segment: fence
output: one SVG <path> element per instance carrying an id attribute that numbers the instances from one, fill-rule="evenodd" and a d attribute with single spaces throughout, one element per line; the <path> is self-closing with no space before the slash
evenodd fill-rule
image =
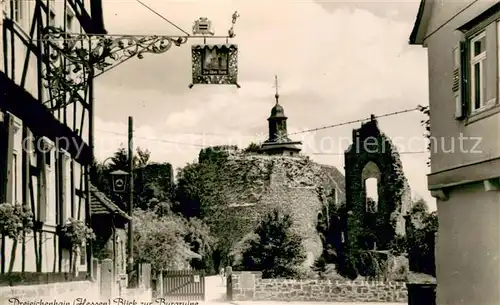
<path id="1" fill-rule="evenodd" d="M 204 272 L 192 270 L 163 270 L 158 276 L 158 282 L 157 282 L 159 294 L 158 296 L 166 300 L 175 301 L 205 301 L 205 277 Z"/>

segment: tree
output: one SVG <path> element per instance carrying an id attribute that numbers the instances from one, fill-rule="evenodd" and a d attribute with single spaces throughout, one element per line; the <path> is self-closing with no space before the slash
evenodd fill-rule
<path id="1" fill-rule="evenodd" d="M 338 264 L 338 255 L 342 250 L 342 234 L 344 230 L 341 219 L 341 215 L 345 207 L 345 202 L 337 205 L 333 199 L 334 198 L 329 198 L 328 203 L 322 207 L 322 211 L 318 217 L 317 230 L 321 238 L 323 247 L 322 260 L 324 260 L 326 264 Z"/>
<path id="2" fill-rule="evenodd" d="M 110 164 L 106 166 L 108 170 L 112 171 L 117 170 L 129 171 L 129 164 L 128 151 L 125 147 L 120 147 L 113 155 L 111 158 Z M 140 168 L 144 167 L 149 164 L 150 160 L 150 151 L 147 149 L 143 149 L 137 146 L 134 156 L 134 169 Z"/>
<path id="3" fill-rule="evenodd" d="M 181 212 L 186 218 L 197 217 L 204 220 L 207 216 L 213 215 L 215 208 L 223 203 L 223 199 L 219 185 L 218 165 L 216 163 L 207 161 L 208 162 L 188 164 L 178 172 L 177 183 L 175 193 L 175 201 L 179 203 L 176 207 L 176 211 Z"/>
<path id="4" fill-rule="evenodd" d="M 282 213 L 276 209 L 271 213 L 266 215 L 260 224 L 255 230 L 256 238 L 250 239 L 247 248 L 243 253 L 242 266 L 245 270 L 256 271 L 263 271 L 263 278 L 293 278 L 299 275 L 298 267 L 304 262 L 306 258 L 302 243 L 302 238 L 291 230 L 292 224 L 292 220 L 289 214 Z"/>
<path id="5" fill-rule="evenodd" d="M 248 148 L 245 148 L 244 152 L 251 153 L 258 152 L 260 148 L 260 145 L 257 144 L 252 142 L 253 143 L 251 143 L 246 147 Z"/>
<path id="6" fill-rule="evenodd" d="M 147 149 L 142 149 L 139 147 L 137 147 L 135 159 L 135 167 L 140 168 L 142 168 L 148 165 L 150 160 L 150 156 L 151 152 Z"/>
<path id="7" fill-rule="evenodd" d="M 192 218 L 188 220 L 184 219 L 186 231 L 184 237 L 184 241 L 189 244 L 192 251 L 201 255 L 201 259 L 193 258 L 190 263 L 193 268 L 197 270 L 204 270 L 210 274 L 215 272 L 215 270 L 212 258 L 214 247 L 216 244 L 216 239 L 211 235 L 210 228 L 202 221 L 196 218 Z"/>
<path id="8" fill-rule="evenodd" d="M 412 220 L 408 227 L 409 227 L 407 234 L 407 243 L 410 266 L 411 271 L 423 273 L 435 276 L 435 236 L 438 229 L 438 218 L 436 212 L 415 213 L 415 209 L 412 209 L 409 219 Z"/>
<path id="9" fill-rule="evenodd" d="M 127 171 L 129 170 L 128 152 L 124 147 L 120 147 L 113 155 L 111 158 L 111 163 L 107 166 L 110 171 L 120 170 Z"/>
<path id="10" fill-rule="evenodd" d="M 189 245 L 184 241 L 185 229 L 184 225 L 181 219 L 172 216 L 168 217 L 160 217 L 152 211 L 135 210 L 133 215 L 134 227 L 134 257 L 136 257 L 139 263 L 151 263 L 154 270 L 169 269 L 175 269 L 182 268 L 183 264 L 191 259 L 185 249 L 189 249 Z"/>

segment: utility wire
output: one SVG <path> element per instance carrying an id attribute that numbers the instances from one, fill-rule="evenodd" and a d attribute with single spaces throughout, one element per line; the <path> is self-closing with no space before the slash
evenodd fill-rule
<path id="1" fill-rule="evenodd" d="M 141 1 L 139 0 L 135 0 L 139 3 L 158 16 L 182 32 L 188 36 L 190 36 L 190 34 L 172 22 L 165 17 L 160 14 L 150 7 Z"/>
<path id="2" fill-rule="evenodd" d="M 286 135 L 294 135 L 306 133 L 316 131 L 342 126 L 366 121 L 371 119 L 371 116 L 370 118 L 360 119 L 331 125 L 310 129 L 288 134 Z M 379 118 L 391 116 L 419 110 L 421 108 L 418 107 L 395 112 L 383 114 L 384 115 L 374 116 L 374 118 Z"/>
<path id="3" fill-rule="evenodd" d="M 213 136 L 235 136 L 235 134 L 223 133 L 183 133 L 177 135 L 197 135 L 204 136 L 208 135 Z M 108 130 L 101 129 L 97 129 L 97 130 L 102 132 L 114 134 L 119 135 L 127 135 L 129 134 L 121 133 L 117 132 Z M 238 135 L 241 136 L 258 136 L 256 135 Z M 136 131 L 134 128 L 134 132 Z"/>
<path id="4" fill-rule="evenodd" d="M 134 138 L 152 141 L 156 142 L 160 142 L 169 144 L 173 144 L 191 146 L 203 148 L 209 148 L 210 146 L 203 145 L 177 141 L 173 141 L 156 138 L 151 138 L 134 136 Z M 418 154 L 429 153 L 426 151 L 402 151 L 404 152 L 399 152 L 399 154 Z M 324 152 L 322 153 L 310 153 L 308 154 L 315 155 L 344 155 L 344 153 L 330 153 Z M 128 134 L 115 132 L 104 130 L 99 130 L 99 131 L 112 134 L 123 136 L 128 136 Z"/>
<path id="5" fill-rule="evenodd" d="M 430 153 L 427 151 L 401 151 L 403 152 L 398 152 L 398 154 L 419 154 Z M 315 155 L 344 155 L 344 153 L 329 153 L 323 152 L 325 153 L 310 153 L 308 154 Z"/>
<path id="6" fill-rule="evenodd" d="M 371 117 L 369 118 L 359 119 L 357 120 L 345 122 L 337 124 L 324 126 L 312 129 L 309 129 L 298 132 L 287 134 L 292 135 L 299 134 L 332 128 L 365 121 L 371 119 Z M 151 138 L 139 137 L 135 136 L 134 138 L 147 140 L 159 142 L 175 144 L 206 148 L 210 147 L 205 145 L 176 141 L 165 140 L 157 138 Z M 382 114 L 383 115 L 374 116 L 374 118 L 380 118 L 392 116 L 409 112 L 415 111 L 421 109 L 418 107 L 399 111 Z M 128 136 L 128 134 L 105 130 L 99 130 L 99 131 L 112 134 L 124 136 Z M 418 154 L 427 153 L 427 151 L 410 151 L 406 152 L 398 152 L 401 154 Z M 342 153 L 310 153 L 316 155 L 342 155 Z M 198 133 L 194 134 L 197 135 L 227 135 L 225 134 L 220 134 Z M 230 137 L 232 135 L 226 134 Z"/>
<path id="7" fill-rule="evenodd" d="M 150 138 L 134 136 L 134 138 L 139 139 L 149 140 L 151 141 L 167 143 L 174 144 L 178 144 L 182 145 L 199 147 L 206 148 L 206 146 L 205 145 L 189 143 L 185 142 L 173 141 L 156 138 Z M 104 130 L 99 130 L 99 131 L 117 135 L 126 136 L 128 136 L 128 134 L 115 132 Z"/>

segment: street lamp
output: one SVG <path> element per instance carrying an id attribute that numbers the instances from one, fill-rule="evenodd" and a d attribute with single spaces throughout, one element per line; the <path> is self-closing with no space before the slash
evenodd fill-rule
<path id="1" fill-rule="evenodd" d="M 113 191 L 117 193 L 123 193 L 127 191 L 127 184 L 129 173 L 126 172 L 122 170 L 116 170 L 110 173 L 112 179 Z"/>

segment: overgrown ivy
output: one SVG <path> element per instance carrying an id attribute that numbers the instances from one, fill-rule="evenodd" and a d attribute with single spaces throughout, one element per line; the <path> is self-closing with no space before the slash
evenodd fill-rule
<path id="1" fill-rule="evenodd" d="M 425 115 L 426 117 L 425 119 L 421 120 L 421 125 L 425 128 L 424 137 L 429 140 L 427 147 L 427 150 L 430 152 L 432 148 L 431 145 L 432 141 L 430 141 L 431 136 L 430 129 L 430 107 L 428 106 L 424 106 L 418 105 L 418 109 L 421 113 Z M 427 165 L 430 166 L 430 157 L 427 162 Z"/>
<path id="2" fill-rule="evenodd" d="M 365 209 L 366 199 L 366 194 L 354 194 L 350 202 L 349 211 L 345 211 L 342 216 L 346 234 L 346 239 L 337 258 L 338 273 L 349 278 L 355 278 L 360 275 L 365 277 L 378 278 L 385 276 L 388 256 L 379 250 L 393 252 L 392 247 L 396 245 L 395 239 L 397 239 L 396 228 L 397 221 L 402 215 L 402 204 L 411 204 L 407 200 L 408 183 L 404 175 L 402 164 L 396 148 L 390 139 L 376 127 L 376 122 L 372 121 L 359 130 L 358 135 L 361 139 L 375 138 L 379 150 L 375 152 L 361 150 L 360 143 L 354 142 L 347 156 L 346 175 L 351 171 L 359 175 L 366 164 L 371 161 L 376 163 L 382 174 L 378 209 L 377 213 L 367 213 Z M 364 188 L 354 188 L 358 190 Z"/>

